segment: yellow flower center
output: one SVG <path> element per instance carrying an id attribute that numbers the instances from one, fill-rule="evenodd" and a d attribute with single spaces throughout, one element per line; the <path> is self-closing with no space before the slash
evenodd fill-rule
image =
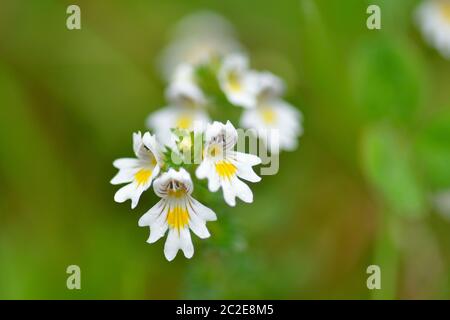
<path id="1" fill-rule="evenodd" d="M 240 78 L 238 73 L 234 71 L 231 71 L 228 75 L 228 84 L 231 90 L 234 91 L 240 91 L 241 89 L 241 85 Z"/>
<path id="2" fill-rule="evenodd" d="M 185 196 L 187 192 L 187 187 L 182 182 L 175 180 L 171 180 L 167 186 L 167 192 L 170 197 L 180 198 Z"/>
<path id="3" fill-rule="evenodd" d="M 141 169 L 134 175 L 135 179 L 138 184 L 138 185 L 142 185 L 146 183 L 149 179 L 152 173 L 152 170 L 148 169 Z"/>
<path id="4" fill-rule="evenodd" d="M 225 160 L 219 160 L 221 161 L 217 161 L 215 165 L 216 171 L 221 178 L 231 179 L 231 178 L 236 174 L 237 168 L 234 164 L 229 161 Z"/>
<path id="5" fill-rule="evenodd" d="M 444 20 L 450 23 L 450 1 L 446 0 L 444 0 L 440 2 L 439 5 L 441 11 L 442 17 L 443 15 Z"/>
<path id="6" fill-rule="evenodd" d="M 189 214 L 186 208 L 185 208 L 178 206 L 174 206 L 176 207 L 170 209 L 167 216 L 167 222 L 170 227 L 179 230 L 183 228 L 188 224 L 189 218 Z"/>
<path id="7" fill-rule="evenodd" d="M 179 198 L 183 197 L 186 193 L 184 189 L 169 189 L 168 191 L 168 195 L 172 197 Z"/>
<path id="8" fill-rule="evenodd" d="M 192 125 L 193 120 L 190 116 L 186 115 L 183 115 L 179 117 L 176 122 L 176 127 L 182 129 L 189 129 Z"/>
<path id="9" fill-rule="evenodd" d="M 261 116 L 263 120 L 266 124 L 273 124 L 276 122 L 277 118 L 277 116 L 275 112 L 271 108 L 267 107 L 263 107 L 260 112 L 261 112 Z"/>
<path id="10" fill-rule="evenodd" d="M 222 154 L 222 146 L 218 144 L 213 144 L 215 145 L 210 146 L 208 150 L 209 155 L 210 157 L 214 157 L 218 156 Z"/>

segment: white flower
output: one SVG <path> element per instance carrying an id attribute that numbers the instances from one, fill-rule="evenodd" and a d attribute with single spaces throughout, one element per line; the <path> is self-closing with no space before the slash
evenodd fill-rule
<path id="1" fill-rule="evenodd" d="M 233 104 L 247 108 L 252 108 L 256 106 L 257 78 L 254 73 L 248 69 L 248 60 L 245 56 L 238 54 L 233 54 L 226 57 L 223 61 L 218 74 L 218 78 L 220 86 L 229 101 Z"/>
<path id="2" fill-rule="evenodd" d="M 450 0 L 428 0 L 419 6 L 417 13 L 417 18 L 423 33 L 428 42 L 433 46 L 439 50 L 442 55 L 449 59 L 450 59 Z"/>
<path id="3" fill-rule="evenodd" d="M 157 136 L 160 142 L 173 148 L 176 141 L 176 137 L 172 133 L 170 129 L 175 128 L 188 130 L 198 132 L 202 132 L 209 121 L 209 118 L 206 112 L 201 109 L 180 107 L 176 106 L 170 106 L 161 109 L 151 114 L 147 120 L 147 126 L 152 129 L 153 129 Z"/>
<path id="4" fill-rule="evenodd" d="M 216 192 L 221 187 L 223 191 L 224 198 L 227 204 L 234 207 L 236 196 L 245 202 L 251 203 L 253 200 L 253 194 L 249 187 L 240 178 L 251 182 L 257 182 L 262 179 L 253 171 L 253 166 L 261 163 L 261 159 L 255 155 L 238 152 L 233 150 L 237 140 L 237 132 L 229 120 L 226 125 L 219 122 L 215 122 L 208 125 L 205 134 L 205 145 L 203 155 L 203 159 L 196 171 L 196 176 L 200 179 L 208 178 L 208 187 L 211 192 Z"/>
<path id="5" fill-rule="evenodd" d="M 257 74 L 258 80 L 258 86 L 256 98 L 256 108 L 245 110 L 241 118 L 240 124 L 242 127 L 255 130 L 257 135 L 265 144 L 268 150 L 274 153 L 279 153 L 280 149 L 289 150 L 294 150 L 297 146 L 297 141 L 302 132 L 301 120 L 302 120 L 301 114 L 298 110 L 288 103 L 278 97 L 284 92 L 284 84 L 281 79 L 268 72 Z"/>
<path id="6" fill-rule="evenodd" d="M 203 107 L 206 103 L 206 98 L 200 88 L 197 84 L 195 80 L 195 70 L 193 66 L 188 64 L 180 64 L 177 68 L 166 91 L 166 96 L 168 100 L 171 104 L 179 106 L 194 107 Z"/>
<path id="7" fill-rule="evenodd" d="M 206 99 L 201 90 L 195 82 L 194 71 L 192 66 L 185 64 L 178 67 L 170 84 L 166 92 L 170 105 L 151 114 L 147 119 L 147 127 L 154 130 L 160 142 L 164 144 L 172 147 L 174 146 L 176 137 L 175 138 L 170 130 L 176 128 L 181 129 L 192 130 L 200 132 L 203 131 L 209 121 L 209 117 L 204 108 Z"/>
<path id="8" fill-rule="evenodd" d="M 193 185 L 191 178 L 188 172 L 182 168 L 178 172 L 170 168 L 168 172 L 162 174 L 154 183 L 154 191 L 162 199 L 146 213 L 140 219 L 138 224 L 142 227 L 145 226 L 150 226 L 150 235 L 147 242 L 152 244 L 165 235 L 166 231 L 169 230 L 164 249 L 165 258 L 170 261 L 174 259 L 179 249 L 182 250 L 186 258 L 192 258 L 194 250 L 189 229 L 202 239 L 207 238 L 211 236 L 206 227 L 206 221 L 214 221 L 217 219 L 215 213 L 210 209 L 203 205 L 192 197 Z"/>
<path id="9" fill-rule="evenodd" d="M 255 129 L 258 136 L 265 144 L 268 150 L 273 153 L 279 153 L 280 150 L 294 150 L 297 146 L 297 140 L 302 131 L 300 124 L 301 120 L 301 115 L 298 110 L 283 100 L 275 99 L 267 101 L 264 105 L 259 105 L 256 109 L 246 110 L 243 114 L 241 120 L 241 125 L 246 128 Z"/>
<path id="10" fill-rule="evenodd" d="M 285 90 L 285 85 L 282 79 L 268 71 L 264 71 L 262 72 L 253 72 L 253 76 L 256 77 L 257 85 L 256 94 L 257 102 L 259 102 L 281 96 Z"/>
<path id="11" fill-rule="evenodd" d="M 232 52 L 242 52 L 241 45 L 235 40 L 234 31 L 230 23 L 221 16 L 215 13 L 206 11 L 202 11 L 188 16 L 181 20 L 176 27 L 171 44 L 163 51 L 161 58 L 162 71 L 167 80 L 171 77 L 175 69 L 179 64 L 186 63 L 194 65 L 194 66 L 207 63 L 213 59 L 221 57 Z"/>
<path id="12" fill-rule="evenodd" d="M 133 148 L 137 158 L 122 158 L 114 161 L 113 165 L 120 170 L 111 181 L 113 185 L 128 183 L 116 192 L 114 198 L 115 201 L 121 203 L 131 198 L 131 207 L 134 209 L 138 203 L 141 194 L 150 187 L 153 180 L 159 173 L 162 164 L 160 147 L 154 136 L 147 132 L 142 136 L 140 132 L 133 134 Z"/>

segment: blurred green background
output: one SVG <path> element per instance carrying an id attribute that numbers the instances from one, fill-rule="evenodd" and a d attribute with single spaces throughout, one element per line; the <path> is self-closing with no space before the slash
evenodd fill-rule
<path id="1" fill-rule="evenodd" d="M 425 43 L 412 18 L 418 0 L 317 0 L 137 1 L 101 0 L 93 1 L 7 0 L 0 4 L 0 299 L 56 298 L 122 298 L 126 299 L 207 298 L 316 298 L 339 299 L 450 298 L 450 220 L 435 211 L 432 199 L 435 194 L 450 188 L 450 64 Z M 170 28 L 185 15 L 201 9 L 213 9 L 231 21 L 255 68 L 270 70 L 287 80 L 287 100 L 303 110 L 305 133 L 296 152 L 282 153 L 279 173 L 253 186 L 255 201 L 223 212 L 215 207 L 220 221 L 208 224 L 213 237 L 203 241 L 193 236 L 196 253 L 190 261 L 179 255 L 171 264 L 163 258 L 163 240 L 147 245 L 148 229 L 137 227 L 138 218 L 158 200 L 148 191 L 136 209 L 112 201 L 117 187 L 108 184 L 115 172 L 111 162 L 118 157 L 132 156 L 131 132 L 144 129 L 145 116 L 165 104 L 163 82 L 156 65 L 159 54 L 168 41 Z M 380 4 L 382 11 L 382 30 L 373 32 L 366 28 L 367 5 Z M 66 30 L 66 8 L 70 3 L 81 6 L 82 30 Z M 382 290 L 369 291 L 366 286 L 366 268 L 373 263 L 381 267 Z M 81 290 L 66 289 L 66 268 L 73 263 L 81 267 Z"/>

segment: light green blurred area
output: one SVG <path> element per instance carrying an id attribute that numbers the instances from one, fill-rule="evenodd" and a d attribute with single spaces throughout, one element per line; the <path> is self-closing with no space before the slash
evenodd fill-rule
<path id="1" fill-rule="evenodd" d="M 382 7 L 382 30 L 370 31 L 366 26 L 368 0 L 210 1 L 77 1 L 82 13 L 82 30 L 66 30 L 66 8 L 72 1 L 28 0 L 9 1 L 0 4 L 0 299 L 57 298 L 121 298 L 125 299 L 208 298 L 360 298 L 450 298 L 450 221 L 435 211 L 431 200 L 434 194 L 450 187 L 450 62 L 426 45 L 413 21 L 413 11 L 420 0 L 369 1 Z M 255 199 L 253 204 L 238 203 L 237 208 L 224 209 L 212 200 L 207 204 L 216 210 L 219 220 L 208 225 L 213 237 L 205 240 L 194 239 L 195 256 L 189 261 L 180 254 L 171 264 L 163 256 L 163 239 L 152 245 L 147 244 L 148 230 L 137 226 L 138 218 L 158 200 L 148 191 L 136 209 L 112 201 L 117 187 L 108 184 L 115 171 L 111 164 L 115 158 L 132 155 L 131 133 L 144 128 L 145 116 L 164 105 L 164 83 L 157 70 L 158 55 L 167 43 L 170 29 L 181 17 L 201 9 L 212 9 L 233 22 L 241 42 L 248 50 L 253 67 L 270 70 L 287 80 L 287 100 L 302 109 L 305 131 L 297 151 L 281 154 L 280 172 L 253 186 Z M 373 264 L 382 267 L 382 289 L 375 292 L 366 288 L 366 267 Z M 72 264 L 81 266 L 82 290 L 66 289 L 66 267 Z"/>

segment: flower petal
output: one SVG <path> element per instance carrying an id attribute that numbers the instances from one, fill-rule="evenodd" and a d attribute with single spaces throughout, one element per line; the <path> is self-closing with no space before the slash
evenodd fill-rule
<path id="1" fill-rule="evenodd" d="M 217 173 L 215 172 L 211 172 L 208 178 L 208 187 L 209 191 L 213 192 L 217 192 L 219 190 L 220 186 L 220 179 Z"/>
<path id="2" fill-rule="evenodd" d="M 248 185 L 243 182 L 239 179 L 235 178 L 232 183 L 236 191 L 236 196 L 242 200 L 247 203 L 249 203 L 253 202 L 253 194 L 251 190 L 248 186 Z"/>
<path id="3" fill-rule="evenodd" d="M 198 179 L 203 179 L 207 177 L 208 176 L 211 169 L 211 162 L 205 159 L 206 160 L 203 160 L 197 168 L 195 173 Z"/>
<path id="4" fill-rule="evenodd" d="M 131 208 L 134 209 L 137 205 L 139 201 L 140 197 L 145 190 L 149 188 L 150 183 L 147 183 L 147 185 L 138 185 L 135 191 L 132 195 L 131 200 Z"/>
<path id="5" fill-rule="evenodd" d="M 232 187 L 229 181 L 222 181 L 221 186 L 222 186 L 224 198 L 226 203 L 230 206 L 234 207 L 236 204 L 235 198 L 236 196 L 235 191 Z"/>
<path id="6" fill-rule="evenodd" d="M 180 246 L 186 258 L 191 259 L 194 253 L 194 249 L 190 234 L 189 229 L 190 228 L 186 227 L 180 230 L 179 238 Z"/>
<path id="7" fill-rule="evenodd" d="M 210 237 L 210 234 L 206 226 L 205 222 L 199 219 L 198 217 L 194 218 L 195 214 L 193 215 L 191 215 L 191 219 L 189 222 L 189 227 L 199 238 L 204 239 Z"/>
<path id="8" fill-rule="evenodd" d="M 137 184 L 134 182 L 124 186 L 121 188 L 115 193 L 114 200 L 119 203 L 122 203 L 129 199 L 133 198 L 133 197 L 137 191 Z"/>
<path id="9" fill-rule="evenodd" d="M 119 159 L 118 159 L 113 162 L 113 166 L 117 168 L 118 169 L 126 169 L 135 168 L 139 166 L 139 160 L 135 158 L 121 158 Z"/>
<path id="10" fill-rule="evenodd" d="M 163 237 L 166 232 L 168 228 L 167 220 L 167 209 L 165 209 L 159 217 L 154 221 L 150 227 L 150 234 L 148 240 L 147 238 L 147 243 L 153 243 L 160 239 L 162 237 Z"/>
<path id="11" fill-rule="evenodd" d="M 206 221 L 216 221 L 217 217 L 213 210 L 212 210 L 201 203 L 195 199 L 191 197 L 190 200 L 190 205 L 191 207 L 200 218 Z"/>
<path id="12" fill-rule="evenodd" d="M 261 177 L 260 177 L 256 174 L 251 166 L 245 164 L 239 163 L 238 166 L 237 176 L 245 180 L 252 182 L 257 182 L 261 181 Z"/>
<path id="13" fill-rule="evenodd" d="M 141 147 L 142 143 L 142 136 L 140 131 L 136 133 L 133 133 L 133 149 L 135 154 L 138 155 L 138 153 Z"/>
<path id="14" fill-rule="evenodd" d="M 166 207 L 167 207 L 165 199 L 162 199 L 156 204 L 151 208 L 139 219 L 138 224 L 140 227 L 147 226 L 151 226 L 156 220 L 163 212 Z"/>
<path id="15" fill-rule="evenodd" d="M 248 154 L 240 152 L 235 152 L 234 155 L 236 161 L 247 164 L 251 166 L 257 165 L 261 163 L 261 159 L 257 156 L 252 154 Z"/>
<path id="16" fill-rule="evenodd" d="M 168 235 L 165 244 L 164 248 L 164 252 L 165 256 L 168 261 L 172 261 L 176 256 L 178 251 L 180 248 L 180 241 L 178 231 L 174 229 L 169 229 Z"/>
<path id="17" fill-rule="evenodd" d="M 110 182 L 111 184 L 115 185 L 132 182 L 134 179 L 134 175 L 136 171 L 136 169 L 121 169 L 112 179 Z"/>

